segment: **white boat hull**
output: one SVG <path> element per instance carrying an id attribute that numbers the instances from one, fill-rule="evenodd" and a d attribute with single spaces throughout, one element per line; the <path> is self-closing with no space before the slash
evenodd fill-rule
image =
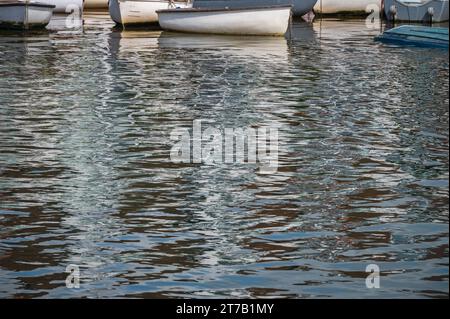
<path id="1" fill-rule="evenodd" d="M 39 0 L 47 4 L 55 5 L 54 13 L 65 13 L 69 14 L 75 12 L 73 11 L 78 10 L 78 13 L 82 13 L 83 9 L 83 0 Z"/>
<path id="2" fill-rule="evenodd" d="M 366 13 L 367 9 L 371 6 L 375 5 L 379 8 L 381 13 L 381 0 L 318 0 L 314 8 L 315 13 L 328 14 L 351 13 Z"/>
<path id="3" fill-rule="evenodd" d="M 41 4 L 36 4 L 32 3 L 28 5 L 24 3 L 13 3 L 9 5 L 6 3 L 0 3 L 0 27 L 13 28 L 43 28 L 49 23 L 52 16 L 54 7 L 52 6 Z"/>
<path id="4" fill-rule="evenodd" d="M 212 34 L 237 35 L 264 35 L 281 36 L 286 33 L 289 23 L 291 12 L 291 7 L 268 7 L 266 8 L 236 9 L 203 9 L 190 9 L 164 10 L 158 11 L 160 25 L 164 30 L 182 32 Z"/>
<path id="5" fill-rule="evenodd" d="M 112 20 L 118 24 L 126 25 L 145 24 L 158 24 L 158 19 L 157 10 L 166 9 L 170 8 L 169 1 L 157 0 L 109 0 L 109 12 Z M 185 2 L 175 2 L 175 6 L 181 8 L 191 7 L 192 5 Z"/>

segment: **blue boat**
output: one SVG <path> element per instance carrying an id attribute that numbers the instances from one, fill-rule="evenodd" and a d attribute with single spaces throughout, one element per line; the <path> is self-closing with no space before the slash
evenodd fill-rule
<path id="1" fill-rule="evenodd" d="M 232 8 L 247 8 L 265 6 L 292 5 L 293 7 L 292 11 L 294 16 L 302 16 L 313 10 L 314 7 L 318 0 L 194 0 L 193 5 L 194 8 L 223 8 L 227 7 Z"/>
<path id="2" fill-rule="evenodd" d="M 421 26 L 403 25 L 386 31 L 375 39 L 378 41 L 389 43 L 403 45 L 407 45 L 425 47 L 430 47 L 449 48 L 449 29 L 447 28 Z"/>

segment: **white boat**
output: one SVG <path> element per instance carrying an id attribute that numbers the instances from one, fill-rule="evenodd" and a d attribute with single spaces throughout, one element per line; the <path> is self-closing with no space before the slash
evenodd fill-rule
<path id="1" fill-rule="evenodd" d="M 176 8 L 185 8 L 192 7 L 191 1 L 180 1 L 158 0 L 109 0 L 109 12 L 112 20 L 118 24 L 126 25 L 141 24 L 158 24 L 158 16 L 156 11 L 161 9 Z"/>
<path id="2" fill-rule="evenodd" d="M 262 35 L 283 36 L 286 32 L 288 28 L 290 19 L 292 6 L 285 6 L 256 7 L 250 8 L 211 8 L 205 9 L 197 8 L 175 9 L 158 10 L 159 21 L 160 27 L 166 30 L 191 33 L 236 35 Z"/>
<path id="3" fill-rule="evenodd" d="M 385 0 L 384 6 L 385 10 L 385 14 L 388 20 L 392 20 L 408 22 L 444 22 L 449 20 L 449 0 Z"/>
<path id="4" fill-rule="evenodd" d="M 18 1 L 0 1 L 0 28 L 18 28 L 22 29 L 43 28 L 49 23 L 55 6 L 38 2 Z"/>
<path id="5" fill-rule="evenodd" d="M 84 9 L 107 9 L 108 7 L 108 0 L 84 0 Z"/>
<path id="6" fill-rule="evenodd" d="M 233 8 L 246 8 L 266 6 L 285 5 L 292 5 L 293 16 L 302 16 L 313 10 L 314 6 L 318 0 L 194 0 L 193 7 L 196 8 L 226 8 L 224 7 Z"/>
<path id="7" fill-rule="evenodd" d="M 314 8 L 315 13 L 328 14 L 365 14 L 367 11 L 367 9 L 374 5 L 378 6 L 381 12 L 382 4 L 382 0 L 318 0 Z"/>
<path id="8" fill-rule="evenodd" d="M 39 0 L 45 3 L 55 5 L 54 13 L 65 13 L 69 14 L 73 13 L 77 10 L 79 11 L 76 11 L 80 14 L 80 16 L 83 11 L 83 4 L 84 0 Z"/>

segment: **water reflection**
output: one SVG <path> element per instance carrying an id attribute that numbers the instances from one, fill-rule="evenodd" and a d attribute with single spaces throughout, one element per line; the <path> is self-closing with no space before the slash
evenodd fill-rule
<path id="1" fill-rule="evenodd" d="M 152 30 L 116 30 L 104 16 L 87 16 L 82 32 L 70 35 L 57 30 L 28 35 L 0 34 L 0 297 L 176 297 L 243 297 L 437 297 L 448 296 L 448 53 L 438 50 L 391 48 L 373 42 L 374 30 L 364 29 L 364 21 L 295 23 L 290 38 L 249 38 L 178 34 Z M 170 131 L 180 127 L 191 128 L 193 119 L 204 119 L 204 126 L 236 128 L 271 124 L 280 130 L 279 173 L 272 175 L 259 175 L 257 165 L 183 165 L 170 162 Z M 365 266 L 376 262 L 383 271 L 382 288 L 376 291 L 365 289 Z M 64 287 L 66 265 L 80 264 L 82 276 L 81 289 L 71 290 Z"/>

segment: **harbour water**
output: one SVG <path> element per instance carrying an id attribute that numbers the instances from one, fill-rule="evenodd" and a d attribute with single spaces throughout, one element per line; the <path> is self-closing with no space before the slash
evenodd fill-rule
<path id="1" fill-rule="evenodd" d="M 364 20 L 319 20 L 311 24 L 295 21 L 289 38 L 227 37 L 168 33 L 157 30 L 116 30 L 107 15 L 87 14 L 83 31 L 63 30 L 55 20 L 52 31 L 22 33 L 1 31 L 0 41 L 0 297 L 28 298 L 105 297 L 215 297 L 434 298 L 448 297 L 448 236 L 449 58 L 447 50 L 388 46 L 372 41 L 381 30 L 367 28 Z M 279 171 L 263 176 L 254 164 L 174 164 L 170 159 L 172 130 L 192 127 L 192 121 L 200 119 L 218 129 L 270 125 L 279 128 Z M 77 265 L 80 270 L 80 288 L 66 288 L 67 265 Z M 380 268 L 380 288 L 368 289 L 366 267 L 373 264 Z"/>

